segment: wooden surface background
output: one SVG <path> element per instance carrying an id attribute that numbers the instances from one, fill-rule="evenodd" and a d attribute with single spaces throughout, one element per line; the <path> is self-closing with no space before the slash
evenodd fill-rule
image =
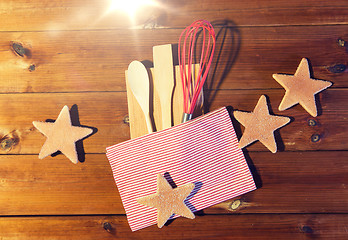
<path id="1" fill-rule="evenodd" d="M 138 10 L 134 21 L 121 11 L 108 11 L 111 0 L 0 0 L 0 229 L 0 239 L 273 239 L 348 239 L 348 233 L 348 107 L 348 6 L 346 0 L 263 0 L 195 0 L 159 0 L 161 6 Z M 182 29 L 197 19 L 205 19 L 212 22 L 218 35 L 217 47 L 218 51 L 206 89 L 205 107 L 207 111 L 230 105 L 233 109 L 252 111 L 261 94 L 267 94 L 273 113 L 292 117 L 292 122 L 279 131 L 280 152 L 272 155 L 259 141 L 246 149 L 246 156 L 258 187 L 255 191 L 204 210 L 193 220 L 178 218 L 162 229 L 154 226 L 132 233 L 129 228 L 122 205 L 105 152 L 105 147 L 130 139 L 127 121 L 127 102 L 124 72 L 132 60 L 152 60 L 152 46 L 169 43 L 176 44 Z M 71 109 L 74 124 L 97 128 L 97 132 L 83 141 L 85 160 L 74 166 L 63 154 L 39 160 L 37 156 L 46 138 L 33 127 L 32 120 L 56 119 L 64 104 Z M 272 77 L 273 73 L 293 74 L 303 56 L 310 60 L 313 77 L 333 82 L 333 87 L 317 95 L 320 115 L 314 119 L 298 105 L 284 112 L 277 110 L 285 90 Z M 239 137 L 242 127 L 234 121 Z"/>

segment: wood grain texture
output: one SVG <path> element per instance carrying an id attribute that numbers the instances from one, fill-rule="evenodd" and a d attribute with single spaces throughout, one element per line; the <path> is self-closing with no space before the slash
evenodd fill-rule
<path id="1" fill-rule="evenodd" d="M 347 171 L 348 154 L 345 152 L 285 152 L 273 154 L 271 153 L 251 152 L 246 154 L 248 163 L 257 185 L 258 189 L 243 196 L 238 197 L 217 205 L 212 209 L 207 210 L 206 212 L 215 211 L 220 207 L 228 210 L 233 213 L 279 213 L 286 209 L 287 212 L 296 213 L 315 213 L 336 212 L 347 213 L 348 199 L 348 191 L 346 186 L 348 182 Z M 236 199 L 240 200 L 240 204 L 235 210 L 232 204 Z M 334 204 L 337 208 L 335 209 L 331 208 Z"/>
<path id="2" fill-rule="evenodd" d="M 121 11 L 109 11 L 111 0 L 10 0 L 0 1 L 0 239 L 273 239 L 347 239 L 348 205 L 347 97 L 348 9 L 347 0 L 292 0 L 213 0 L 157 0 L 162 6 L 142 8 L 136 12 L 134 21 Z M 176 44 L 182 29 L 198 19 L 205 19 L 213 23 L 217 36 L 217 48 L 212 70 L 205 86 L 205 112 L 224 106 L 251 112 L 262 93 L 267 95 L 272 113 L 292 117 L 292 122 L 278 132 L 276 137 L 280 151 L 274 155 L 258 142 L 246 148 L 245 153 L 257 185 L 257 190 L 206 209 L 194 220 L 179 218 L 161 230 L 155 226 L 131 233 L 105 152 L 106 147 L 129 139 L 128 111 L 124 72 L 132 60 L 146 61 L 151 68 L 153 45 Z M 74 166 L 63 154 L 38 160 L 38 154 L 46 138 L 32 126 L 32 121 L 55 120 L 64 104 L 70 106 L 73 124 L 94 128 L 94 134 L 78 144 L 82 162 Z M 333 86 L 317 96 L 319 116 L 313 119 L 300 105 L 282 112 L 277 110 L 285 91 L 272 77 L 273 73 L 294 74 L 302 57 L 309 58 L 313 77 L 333 82 Z M 238 137 L 242 134 L 244 128 L 233 119 Z"/>
<path id="3" fill-rule="evenodd" d="M 346 93 L 342 94 L 339 92 L 346 90 L 333 89 L 329 89 L 317 94 L 317 101 L 319 116 L 315 118 L 311 117 L 299 104 L 285 111 L 279 111 L 278 107 L 284 95 L 285 90 L 259 90 L 237 91 L 217 91 L 216 97 L 211 98 L 212 94 L 204 99 L 208 109 L 216 109 L 223 106 L 232 106 L 234 110 L 252 111 L 257 102 L 258 98 L 263 94 L 269 97 L 270 112 L 276 115 L 281 115 L 291 117 L 292 121 L 286 126 L 280 129 L 275 134 L 278 145 L 278 150 L 293 151 L 320 150 L 346 150 L 345 135 L 347 120 L 345 113 L 346 108 L 343 103 Z M 265 148 L 259 141 L 247 147 L 247 151 L 265 151 Z M 240 124 L 234 121 L 234 126 L 239 137 L 244 130 L 239 129 Z M 316 133 L 320 138 L 315 142 L 310 139 Z M 311 126 L 309 120 L 315 120 L 316 126 Z"/>
<path id="4" fill-rule="evenodd" d="M 0 92 L 75 92 L 98 91 L 126 91 L 124 72 L 131 61 L 135 60 L 152 62 L 152 47 L 161 44 L 176 44 L 182 29 L 159 29 L 155 30 L 121 30 L 36 32 L 0 32 Z M 347 58 L 348 50 L 344 47 L 338 45 L 338 38 L 348 39 L 348 25 L 334 26 L 314 26 L 254 27 L 240 27 L 227 23 L 227 25 L 215 25 L 217 35 L 217 43 L 215 57 L 205 89 L 249 89 L 282 88 L 271 76 L 275 73 L 294 74 L 301 58 L 305 57 L 310 60 L 314 78 L 332 81 L 335 87 L 348 87 L 347 80 L 347 70 L 337 73 L 330 71 L 337 65 L 342 64 L 347 66 Z M 13 43 L 20 43 L 26 51 L 26 55 L 22 57 L 15 53 L 11 47 Z M 34 72 L 28 69 L 35 64 Z"/>
<path id="5" fill-rule="evenodd" d="M 0 193 L 0 215 L 44 215 L 125 214 L 113 177 L 109 163 L 104 154 L 87 154 L 84 162 L 74 165 L 64 156 L 48 157 L 41 160 L 35 155 L 0 155 L 0 166 L 1 186 Z M 270 213 L 348 213 L 347 167 L 348 152 L 288 152 L 273 154 L 269 152 L 252 152 L 247 155 L 248 163 L 254 177 L 258 189 L 252 192 L 204 210 L 203 212 L 209 214 Z M 240 200 L 240 205 L 233 210 L 231 205 L 236 199 Z"/>
<path id="6" fill-rule="evenodd" d="M 26 154 L 38 154 L 46 138 L 32 125 L 32 121 L 37 121 L 56 120 L 60 110 L 65 104 L 69 107 L 71 111 L 72 124 L 76 126 L 84 126 L 94 128 L 96 132 L 83 141 L 84 148 L 87 153 L 104 153 L 107 146 L 129 139 L 129 126 L 122 121 L 127 114 L 126 93 L 106 93 L 65 93 L 47 94 L 43 93 L 39 94 L 5 94 L 0 96 L 4 100 L 0 101 L 0 129 L 4 140 L 8 138 L 13 139 L 13 144 L 9 147 L 4 147 L 1 153 Z"/>
<path id="7" fill-rule="evenodd" d="M 173 126 L 173 116 L 172 116 L 173 102 L 174 88 L 176 84 L 174 73 L 174 65 L 173 61 L 174 55 L 172 49 L 172 44 L 166 44 L 168 45 L 153 46 L 153 61 L 154 67 L 153 78 L 153 82 L 154 90 L 157 94 L 160 107 L 161 111 L 161 115 L 160 119 L 162 124 L 160 126 L 156 126 L 157 130 L 162 130 Z"/>
<path id="8" fill-rule="evenodd" d="M 348 218 L 346 215 L 328 214 L 313 215 L 311 214 L 280 215 L 274 214 L 270 215 L 256 214 L 258 215 L 212 216 L 200 216 L 193 220 L 181 218 L 176 219 L 168 226 L 164 226 L 161 230 L 154 226 L 140 230 L 132 233 L 124 216 L 97 216 L 83 217 L 79 216 L 63 217 L 20 217 L 0 218 L 0 228 L 1 234 L 4 239 L 76 239 L 87 239 L 85 240 L 104 239 L 217 239 L 284 239 L 288 240 L 299 239 L 347 239 L 347 233 L 346 231 Z M 104 230 L 104 226 L 109 226 L 109 231 Z"/>
<path id="9" fill-rule="evenodd" d="M 32 121 L 44 121 L 48 119 L 55 120 L 58 116 L 60 110 L 64 105 L 68 105 L 72 113 L 73 125 L 91 127 L 96 129 L 96 133 L 83 140 L 84 152 L 89 153 L 105 153 L 105 148 L 129 139 L 129 126 L 123 120 L 127 114 L 127 106 L 126 93 L 122 92 L 94 92 L 90 93 L 59 93 L 11 94 L 0 94 L 0 127 L 1 135 L 0 142 L 5 145 L 0 148 L 0 153 L 17 154 L 38 154 L 45 140 L 44 136 L 33 127 Z M 206 110 L 210 111 L 225 106 L 231 106 L 235 109 L 246 111 L 252 111 L 262 93 L 268 96 L 274 114 L 292 117 L 292 122 L 280 130 L 276 136 L 279 151 L 332 150 L 347 150 L 347 110 L 347 89 L 328 89 L 318 95 L 321 113 L 317 118 L 313 118 L 299 105 L 282 112 L 277 109 L 285 90 L 222 90 L 215 92 L 211 92 L 205 98 Z M 257 142 L 246 148 L 250 151 L 268 151 L 261 143 Z M 233 121 L 239 138 L 243 131 L 240 123 Z M 318 142 L 311 142 L 312 134 L 318 134 L 320 138 Z M 317 126 L 309 126 L 308 120 L 316 120 Z M 6 141 L 12 141 L 7 147 Z"/>
<path id="10" fill-rule="evenodd" d="M 36 31 L 59 30 L 102 29 L 127 28 L 135 26 L 139 28 L 147 27 L 149 28 L 156 27 L 183 27 L 187 26 L 197 19 L 205 19 L 209 21 L 214 21 L 218 19 L 232 19 L 239 25 L 283 25 L 346 24 L 348 20 L 347 16 L 348 10 L 345 0 L 338 0 L 333 2 L 324 0 L 313 0 L 307 1 L 295 0 L 290 2 L 285 0 L 277 1 L 273 0 L 269 1 L 264 1 L 254 0 L 248 1 L 236 0 L 216 0 L 212 2 L 208 0 L 184 1 L 186 0 L 157 0 L 160 6 L 156 7 L 146 7 L 138 10 L 135 14 L 135 19 L 131 20 L 126 13 L 118 10 L 109 11 L 111 0 L 92 0 L 87 2 L 80 0 L 67 1 L 69 0 L 55 1 L 45 0 L 41 1 L 37 0 L 31 1 L 23 0 L 19 1 L 13 0 L 1 3 L 0 27 L 0 31 Z"/>
<path id="11" fill-rule="evenodd" d="M 18 155 L 16 156 L 4 155 L 0 157 L 1 186 L 0 203 L 1 201 L 0 213 L 2 216 L 7 215 L 55 215 L 88 214 L 124 213 L 121 201 L 113 178 L 111 169 L 105 155 L 95 155 L 87 155 L 84 163 L 72 164 L 64 155 L 59 155 L 53 158 L 49 157 L 41 160 L 35 155 Z"/>

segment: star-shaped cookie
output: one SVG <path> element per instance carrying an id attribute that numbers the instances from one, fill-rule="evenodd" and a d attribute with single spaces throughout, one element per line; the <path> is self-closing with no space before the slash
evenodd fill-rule
<path id="1" fill-rule="evenodd" d="M 270 115 L 265 95 L 262 95 L 259 100 L 253 112 L 234 111 L 234 116 L 245 128 L 244 132 L 239 142 L 239 147 L 242 148 L 258 140 L 263 144 L 273 153 L 277 152 L 277 147 L 276 142 L 274 136 L 274 131 L 290 122 L 290 118 L 286 117 Z"/>
<path id="2" fill-rule="evenodd" d="M 42 159 L 58 151 L 60 151 L 75 164 L 78 162 L 78 156 L 75 143 L 79 140 L 84 138 L 89 135 L 92 134 L 93 130 L 89 128 L 84 127 L 72 126 L 71 121 L 69 110 L 68 106 L 64 106 L 59 115 L 57 119 L 54 123 L 50 122 L 44 122 L 34 121 L 33 124 L 39 131 L 47 137 L 47 138 L 39 154 L 39 158 Z"/>
<path id="3" fill-rule="evenodd" d="M 159 228 L 163 227 L 163 226 L 172 215 L 175 214 L 192 219 L 196 217 L 191 210 L 185 205 L 184 201 L 189 195 L 195 187 L 194 183 L 188 183 L 173 189 L 166 179 L 159 173 L 157 176 L 157 193 L 142 197 L 137 199 L 137 202 L 140 204 L 155 208 L 157 208 L 157 224 Z"/>
<path id="4" fill-rule="evenodd" d="M 317 80 L 310 77 L 310 72 L 307 58 L 303 58 L 300 63 L 294 75 L 277 74 L 273 74 L 273 78 L 281 85 L 285 88 L 286 92 L 279 106 L 279 110 L 282 111 L 287 109 L 298 103 L 311 115 L 315 118 L 317 115 L 317 111 L 315 99 L 314 95 L 318 93 L 331 86 L 332 84 L 331 82 L 322 80 Z"/>

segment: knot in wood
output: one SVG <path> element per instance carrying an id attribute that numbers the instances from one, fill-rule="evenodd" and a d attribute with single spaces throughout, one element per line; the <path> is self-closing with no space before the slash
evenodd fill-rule
<path id="1" fill-rule="evenodd" d="M 4 136 L 0 139 L 0 143 L 1 149 L 8 151 L 9 151 L 13 148 L 18 144 L 19 144 L 20 139 L 18 134 L 16 130 L 13 131 Z"/>
<path id="2" fill-rule="evenodd" d="M 35 64 L 31 64 L 33 65 L 30 65 L 28 69 L 29 69 L 30 72 L 35 71 L 36 67 Z"/>
<path id="3" fill-rule="evenodd" d="M 5 138 L 7 139 L 3 139 L 0 143 L 2 149 L 4 150 L 8 150 L 12 148 L 15 144 L 15 140 L 11 138 Z"/>
<path id="4" fill-rule="evenodd" d="M 346 43 L 346 41 L 341 38 L 340 37 L 337 41 L 338 45 L 342 47 L 345 47 Z"/>
<path id="5" fill-rule="evenodd" d="M 317 124 L 317 122 L 313 119 L 309 119 L 308 121 L 308 125 L 311 126 L 316 126 Z"/>
<path id="6" fill-rule="evenodd" d="M 313 230 L 310 226 L 304 225 L 301 229 L 302 232 L 307 233 L 313 233 Z"/>
<path id="7" fill-rule="evenodd" d="M 337 64 L 331 67 L 329 67 L 329 71 L 331 71 L 333 73 L 340 73 L 345 71 L 346 69 L 346 65 L 342 64 Z"/>
<path id="8" fill-rule="evenodd" d="M 129 124 L 129 117 L 127 114 L 123 119 L 123 123 L 127 124 L 128 126 Z"/>
<path id="9" fill-rule="evenodd" d="M 108 231 L 106 232 L 111 232 L 112 228 L 111 224 L 108 222 L 104 222 L 103 225 L 104 230 Z"/>
<path id="10" fill-rule="evenodd" d="M 25 53 L 26 53 L 25 48 L 21 45 L 23 44 L 18 43 L 14 43 L 13 42 L 12 47 L 16 54 L 17 54 L 22 57 L 24 57 Z"/>
<path id="11" fill-rule="evenodd" d="M 230 209 L 234 211 L 238 209 L 239 208 L 241 204 L 241 200 L 237 199 L 238 200 L 235 200 L 231 203 L 230 208 Z"/>
<path id="12" fill-rule="evenodd" d="M 318 134 L 313 134 L 311 137 L 311 141 L 314 142 L 318 142 L 320 139 L 320 135 Z"/>

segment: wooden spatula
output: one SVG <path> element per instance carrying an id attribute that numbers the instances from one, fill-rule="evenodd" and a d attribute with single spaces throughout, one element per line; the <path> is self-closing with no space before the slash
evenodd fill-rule
<path id="1" fill-rule="evenodd" d="M 145 67 L 141 62 L 137 61 L 133 61 L 129 64 L 128 68 L 128 72 L 127 83 L 133 94 L 140 106 L 145 116 L 146 123 L 147 127 L 149 133 L 153 132 L 153 130 L 151 120 L 149 113 L 149 101 L 150 103 L 149 94 L 149 84 L 150 86 L 148 73 Z"/>
<path id="2" fill-rule="evenodd" d="M 157 125 L 157 130 L 160 130 L 172 127 L 172 97 L 174 85 L 174 71 L 172 49 L 172 44 L 167 44 L 165 45 L 153 46 L 154 75 L 154 87 L 159 97 L 160 104 L 161 110 L 162 126 L 163 127 L 159 129 Z"/>

